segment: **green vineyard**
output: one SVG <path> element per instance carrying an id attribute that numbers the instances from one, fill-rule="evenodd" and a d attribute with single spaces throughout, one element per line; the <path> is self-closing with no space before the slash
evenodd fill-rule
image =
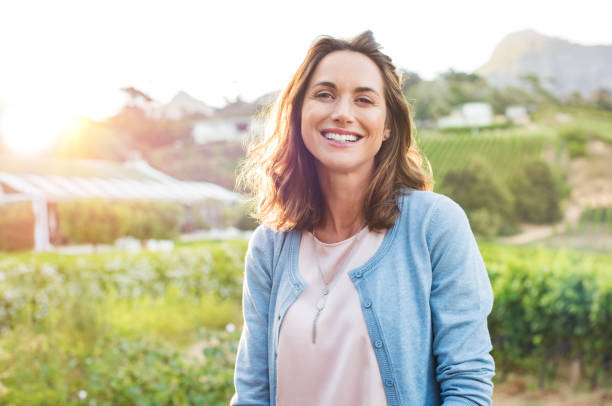
<path id="1" fill-rule="evenodd" d="M 555 135 L 545 131 L 535 134 L 520 132 L 513 130 L 505 130 L 493 132 L 485 132 L 478 134 L 448 134 L 432 132 L 420 135 L 417 140 L 419 148 L 428 160 L 436 182 L 436 191 L 442 186 L 444 176 L 449 169 L 463 168 L 476 156 L 482 157 L 488 161 L 494 170 L 492 175 L 502 181 L 515 169 L 525 162 L 535 159 L 540 158 L 547 147 L 555 151 Z"/>

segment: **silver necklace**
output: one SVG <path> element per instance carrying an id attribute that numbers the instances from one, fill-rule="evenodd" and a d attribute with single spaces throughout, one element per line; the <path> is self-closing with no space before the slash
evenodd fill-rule
<path id="1" fill-rule="evenodd" d="M 312 343 L 315 344 L 316 340 L 316 323 L 326 304 L 326 298 L 330 291 L 329 285 L 330 283 L 326 282 L 320 264 L 319 256 L 316 252 L 317 245 L 315 233 L 313 227 L 312 235 L 315 248 L 315 253 L 317 268 L 323 282 L 324 286 L 321 291 L 320 297 L 316 304 L 317 310 L 313 321 L 312 336 Z M 365 223 L 356 234 L 348 249 L 346 250 L 339 267 L 338 268 L 340 273 L 348 261 L 353 249 L 360 237 L 359 234 L 365 226 Z"/>

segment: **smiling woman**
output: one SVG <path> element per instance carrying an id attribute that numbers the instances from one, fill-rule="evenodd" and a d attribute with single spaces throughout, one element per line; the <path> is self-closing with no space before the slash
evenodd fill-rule
<path id="1" fill-rule="evenodd" d="M 493 298 L 489 279 L 465 213 L 452 199 L 429 191 L 431 184 L 413 140 L 412 117 L 401 90 L 401 80 L 390 58 L 382 53 L 371 32 L 366 32 L 349 41 L 326 37 L 317 40 L 277 101 L 272 118 L 275 127 L 249 150 L 243 178 L 256 198 L 258 218 L 264 223 L 253 233 L 246 256 L 243 295 L 244 324 L 236 361 L 234 406 L 260 405 L 307 406 L 491 405 L 494 369 L 487 320 Z"/>

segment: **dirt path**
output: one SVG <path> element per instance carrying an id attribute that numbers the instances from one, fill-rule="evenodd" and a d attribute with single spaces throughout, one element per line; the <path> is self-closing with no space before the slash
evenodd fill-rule
<path id="1" fill-rule="evenodd" d="M 498 406 L 608 406 L 612 405 L 612 396 L 600 390 L 592 393 L 580 393 L 576 394 L 547 391 L 541 391 L 510 395 L 511 394 L 495 393 L 493 397 L 493 405 Z"/>
<path id="2" fill-rule="evenodd" d="M 579 392 L 570 390 L 567 385 L 560 385 L 560 388 L 556 390 L 528 390 L 527 379 L 518 378 L 503 384 L 496 384 L 494 390 L 493 401 L 493 405 L 498 406 L 612 406 L 612 393 L 610 390 L 600 389 L 589 392 Z"/>

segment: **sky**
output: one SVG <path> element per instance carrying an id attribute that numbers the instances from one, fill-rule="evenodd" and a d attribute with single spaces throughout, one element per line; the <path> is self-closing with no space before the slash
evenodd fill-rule
<path id="1" fill-rule="evenodd" d="M 166 104 L 180 89 L 213 106 L 219 107 L 238 96 L 250 100 L 284 86 L 317 36 L 325 34 L 347 38 L 369 29 L 398 67 L 415 71 L 428 80 L 451 68 L 462 71 L 473 71 L 485 63 L 500 40 L 510 32 L 526 29 L 584 44 L 612 44 L 612 26 L 608 23 L 612 10 L 612 2 L 608 0 L 586 0 L 575 2 L 526 0 L 398 1 L 374 0 L 246 1 L 135 1 L 125 0 L 85 1 L 54 1 L 0 0 L 0 110 L 13 112 L 17 125 L 32 116 L 68 117 L 77 114 L 100 120 L 115 113 L 125 101 L 120 87 L 133 86 Z"/>

